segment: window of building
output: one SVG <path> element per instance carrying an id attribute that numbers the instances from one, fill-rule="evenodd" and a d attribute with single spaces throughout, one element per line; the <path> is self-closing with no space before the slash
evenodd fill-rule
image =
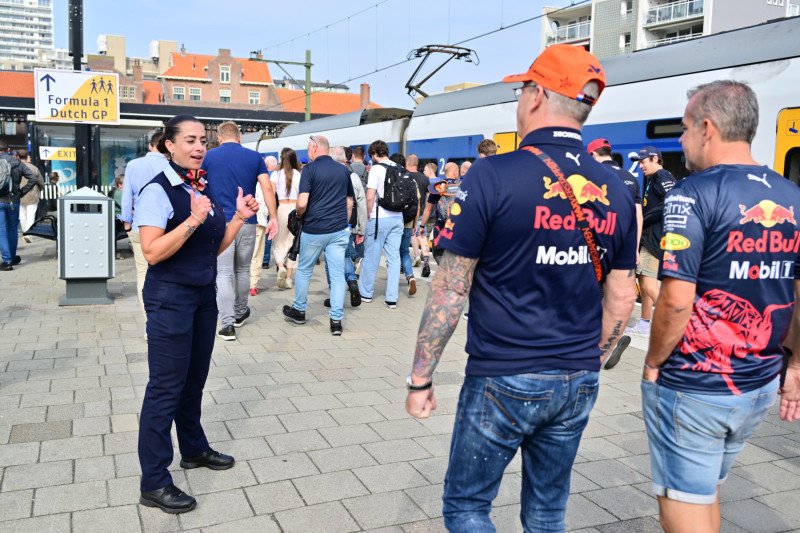
<path id="1" fill-rule="evenodd" d="M 220 97 L 220 102 L 223 103 L 230 103 L 231 101 L 231 91 L 226 89 L 224 89 L 219 91 Z"/>
<path id="2" fill-rule="evenodd" d="M 633 0 L 621 0 L 621 7 L 620 11 L 621 15 L 631 14 L 633 8 L 632 3 L 633 5 Z"/>
<path id="3" fill-rule="evenodd" d="M 228 65 L 221 65 L 220 68 L 220 82 L 223 83 L 230 83 L 230 77 L 231 67 Z"/>
<path id="4" fill-rule="evenodd" d="M 136 90 L 135 86 L 126 86 L 124 85 L 120 87 L 120 97 L 124 99 L 135 99 L 136 95 L 135 96 Z"/>
<path id="5" fill-rule="evenodd" d="M 260 92 L 258 91 L 249 91 L 249 104 L 260 104 Z"/>
<path id="6" fill-rule="evenodd" d="M 201 99 L 201 89 L 196 87 L 193 87 L 189 88 L 189 100 L 192 101 L 200 101 Z"/>
<path id="7" fill-rule="evenodd" d="M 173 99 L 176 100 L 184 100 L 185 98 L 185 87 L 173 87 Z"/>
<path id="8" fill-rule="evenodd" d="M 631 42 L 631 33 L 627 32 L 629 33 L 620 34 L 619 39 L 619 46 L 621 49 L 625 49 L 630 48 Z"/>

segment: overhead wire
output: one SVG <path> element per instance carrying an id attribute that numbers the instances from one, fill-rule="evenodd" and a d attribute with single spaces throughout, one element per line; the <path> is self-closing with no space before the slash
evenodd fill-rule
<path id="1" fill-rule="evenodd" d="M 463 40 L 452 44 L 460 45 L 503 31 L 540 19 L 546 15 L 552 15 L 560 11 L 568 9 L 591 2 L 591 0 L 577 0 L 566 6 L 522 20 L 495 29 Z M 392 64 L 377 68 L 377 41 L 376 43 L 376 68 L 372 71 L 359 75 L 353 76 L 338 83 L 340 85 L 382 72 L 410 62 L 418 59 L 414 57 L 401 60 Z M 302 95 L 264 108 L 265 111 L 282 106 L 288 103 L 306 98 L 305 91 Z M 325 91 L 325 88 L 310 91 L 312 95 L 316 93 Z M 389 0 L 385 0 L 372 7 L 377 7 L 380 3 L 384 3 Z"/>

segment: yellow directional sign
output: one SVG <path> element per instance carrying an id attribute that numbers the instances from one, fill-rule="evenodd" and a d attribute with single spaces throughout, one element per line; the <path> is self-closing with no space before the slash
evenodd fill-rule
<path id="1" fill-rule="evenodd" d="M 114 73 L 74 71 L 36 68 L 34 72 L 35 80 L 35 97 L 36 117 L 38 121 L 70 123 L 119 124 L 119 75 Z"/>
<path id="2" fill-rule="evenodd" d="M 64 147 L 40 146 L 39 149 L 40 159 L 43 160 L 68 161 L 76 161 L 76 149 L 73 147 Z"/>

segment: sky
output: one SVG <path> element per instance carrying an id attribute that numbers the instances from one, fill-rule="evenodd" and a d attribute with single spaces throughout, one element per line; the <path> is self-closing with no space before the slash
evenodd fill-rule
<path id="1" fill-rule="evenodd" d="M 229 48 L 236 57 L 249 57 L 252 50 L 262 50 L 266 58 L 303 62 L 306 47 L 311 49 L 313 81 L 346 82 L 352 92 L 358 92 L 360 82 L 371 84 L 371 100 L 385 107 L 413 108 L 414 102 L 403 87 L 418 63 L 419 59 L 379 72 L 374 71 L 404 60 L 412 49 L 431 44 L 453 44 L 541 14 L 542 6 L 562 7 L 574 2 L 566 0 L 351 0 L 338 2 L 314 0 L 196 0 L 192 1 L 136 0 L 122 2 L 103 0 L 84 0 L 84 53 L 97 53 L 97 36 L 102 34 L 125 35 L 128 57 L 147 57 L 150 40 L 172 40 L 185 45 L 187 52 L 215 55 L 219 48 Z M 490 83 L 498 81 L 505 75 L 525 71 L 541 48 L 540 33 L 541 21 L 537 19 L 463 44 L 476 52 L 480 64 L 452 61 L 422 87 L 429 95 L 441 92 L 444 86 L 463 82 Z M 68 0 L 55 0 L 54 4 L 55 42 L 57 48 L 68 48 Z M 287 67 L 296 79 L 304 79 L 303 67 Z M 271 76 L 282 79 L 284 73 L 275 65 L 270 65 Z"/>

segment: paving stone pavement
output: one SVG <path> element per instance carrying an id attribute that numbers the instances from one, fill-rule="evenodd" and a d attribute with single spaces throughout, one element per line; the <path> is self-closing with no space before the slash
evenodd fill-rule
<path id="1" fill-rule="evenodd" d="M 203 423 L 213 447 L 237 457 L 237 465 L 230 471 L 182 470 L 173 462 L 175 482 L 199 499 L 196 511 L 176 516 L 138 505 L 139 466 L 136 454 L 138 415 L 147 378 L 146 346 L 143 336 L 143 319 L 136 300 L 132 257 L 117 261 L 117 277 L 109 283 L 113 306 L 58 307 L 65 283 L 57 279 L 54 243 L 21 244 L 22 265 L 0 277 L 0 531 L 104 532 L 218 531 L 321 532 L 376 530 L 391 532 L 443 532 L 440 501 L 450 436 L 464 365 L 465 323 L 460 324 L 437 371 L 438 412 L 428 421 L 413 420 L 404 413 L 404 377 L 410 367 L 416 332 L 429 283 L 421 279 L 416 297 L 402 295 L 395 311 L 382 305 L 383 273 L 379 277 L 375 301 L 352 311 L 347 305 L 343 337 L 333 338 L 328 331 L 323 268 L 318 268 L 311 290 L 308 325 L 290 325 L 278 314 L 293 293 L 275 288 L 274 271 L 264 271 L 261 294 L 251 299 L 252 315 L 233 343 L 217 340 L 204 399 Z M 567 525 L 572 532 L 659 532 L 656 502 L 650 494 L 647 443 L 641 414 L 639 383 L 646 339 L 637 338 L 616 369 L 601 374 L 602 387 L 573 470 Z M 800 531 L 800 425 L 780 422 L 774 410 L 744 451 L 722 491 L 723 532 Z M 509 465 L 492 513 L 499 532 L 519 531 L 520 457 Z"/>

